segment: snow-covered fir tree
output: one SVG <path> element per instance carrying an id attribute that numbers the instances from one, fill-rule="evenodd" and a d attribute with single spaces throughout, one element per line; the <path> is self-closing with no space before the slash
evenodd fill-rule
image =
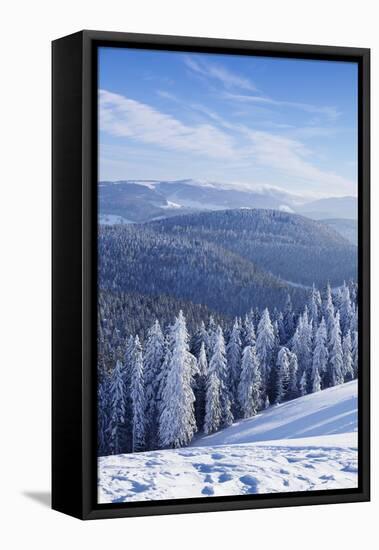
<path id="1" fill-rule="evenodd" d="M 276 365 L 276 381 L 275 402 L 280 403 L 284 401 L 286 397 L 288 392 L 289 378 L 289 358 L 290 350 L 285 347 L 281 347 L 278 353 Z"/>
<path id="2" fill-rule="evenodd" d="M 175 328 L 171 325 L 165 330 L 163 360 L 160 372 L 158 376 L 158 394 L 157 398 L 158 422 L 162 413 L 165 404 L 163 400 L 163 393 L 166 386 L 167 379 L 170 367 L 172 351 L 173 347 L 173 328 Z M 159 441 L 159 434 L 158 439 Z"/>
<path id="3" fill-rule="evenodd" d="M 118 359 L 112 373 L 109 385 L 109 391 L 111 399 L 110 406 L 109 421 L 110 449 L 111 454 L 119 454 L 125 451 L 125 394 L 124 375 L 122 362 Z"/>
<path id="4" fill-rule="evenodd" d="M 285 338 L 285 343 L 292 338 L 295 329 L 294 318 L 293 308 L 291 298 L 289 294 L 288 294 L 285 306 L 283 313 L 283 323 L 286 337 Z"/>
<path id="5" fill-rule="evenodd" d="M 339 311 L 337 311 L 332 324 L 330 338 L 329 365 L 328 372 L 329 370 L 329 386 L 333 386 L 344 383 L 343 366 L 343 355 L 341 338 L 340 319 Z"/>
<path id="6" fill-rule="evenodd" d="M 278 325 L 279 343 L 281 346 L 286 345 L 287 341 L 288 341 L 287 334 L 285 329 L 284 318 L 282 312 L 279 312 L 279 313 L 277 321 Z"/>
<path id="7" fill-rule="evenodd" d="M 225 344 L 222 328 L 218 326 L 215 333 L 214 340 L 213 353 L 209 365 L 210 371 L 216 370 L 218 375 L 219 383 L 221 414 L 221 427 L 227 427 L 231 425 L 233 421 L 232 407 L 230 393 L 228 385 L 229 381 L 229 377 L 227 367 L 227 362 Z"/>
<path id="8" fill-rule="evenodd" d="M 312 343 L 313 329 L 312 320 L 309 320 L 308 315 L 308 309 L 306 306 L 303 313 L 299 318 L 296 330 L 292 340 L 292 347 L 291 351 L 297 355 L 298 363 L 301 369 L 301 373 L 304 373 L 307 381 L 307 392 L 311 391 L 312 352 Z"/>
<path id="9" fill-rule="evenodd" d="M 242 337 L 243 342 L 241 342 L 242 347 L 250 346 L 254 346 L 256 342 L 256 336 L 254 324 L 253 313 L 249 314 L 246 314 L 243 324 Z"/>
<path id="10" fill-rule="evenodd" d="M 207 336 L 206 349 L 208 361 L 210 361 L 212 354 L 213 354 L 216 337 L 217 326 L 215 322 L 214 318 L 211 314 L 208 324 L 207 329 Z"/>
<path id="11" fill-rule="evenodd" d="M 307 393 L 307 384 L 308 386 L 307 380 L 306 373 L 304 370 L 303 373 L 301 376 L 299 383 L 299 395 L 302 396 L 306 395 Z"/>
<path id="12" fill-rule="evenodd" d="M 318 367 L 314 367 L 312 373 L 312 394 L 321 390 L 321 379 Z"/>
<path id="13" fill-rule="evenodd" d="M 191 346 L 191 351 L 196 358 L 199 358 L 200 350 L 203 343 L 204 345 L 205 351 L 208 356 L 209 350 L 209 337 L 205 325 L 204 321 L 201 321 L 199 329 L 195 333 L 192 339 Z"/>
<path id="14" fill-rule="evenodd" d="M 194 392 L 195 396 L 195 409 L 196 425 L 201 428 L 203 426 L 205 417 L 206 397 L 206 389 L 208 370 L 208 363 L 206 355 L 205 345 L 202 341 L 199 353 L 198 358 L 197 364 L 198 372 L 195 378 Z"/>
<path id="15" fill-rule="evenodd" d="M 328 334 L 328 338 L 330 338 L 331 332 L 334 324 L 335 310 L 332 297 L 332 293 L 331 288 L 328 282 L 326 289 L 322 307 L 323 309 L 323 314 L 325 321 L 327 329 Z"/>
<path id="16" fill-rule="evenodd" d="M 318 289 L 317 290 L 314 284 L 313 284 L 308 302 L 308 309 L 310 317 L 316 325 L 318 323 L 320 316 L 322 303 L 321 302 L 321 297 L 320 293 Z"/>
<path id="17" fill-rule="evenodd" d="M 99 374 L 98 377 L 97 400 L 98 426 L 98 455 L 101 456 L 108 454 L 110 442 L 109 423 L 110 408 L 109 405 L 109 398 L 111 394 L 108 387 L 109 383 L 109 376 Z"/>
<path id="18" fill-rule="evenodd" d="M 183 313 L 181 310 L 173 326 L 171 334 L 172 348 L 168 365 L 168 373 L 161 397 L 162 401 L 159 430 L 160 447 L 168 447 L 177 448 L 189 443 L 197 429 L 195 420 L 194 407 L 195 398 L 192 387 L 195 357 L 189 351 L 189 338 Z"/>
<path id="19" fill-rule="evenodd" d="M 314 373 L 316 368 L 323 382 L 322 385 L 324 387 L 328 385 L 327 377 L 328 367 L 328 360 L 329 356 L 327 344 L 327 332 L 324 317 L 322 317 L 321 321 L 317 330 L 315 338 L 315 344 L 313 353 L 312 368 L 312 378 L 314 378 Z M 313 387 L 313 381 L 312 384 Z"/>
<path id="20" fill-rule="evenodd" d="M 348 286 L 345 281 L 341 289 L 340 296 L 340 303 L 339 308 L 340 316 L 340 320 L 342 335 L 345 335 L 350 328 L 351 320 L 352 320 L 353 312 L 350 295 L 350 291 Z"/>
<path id="21" fill-rule="evenodd" d="M 227 353 L 228 375 L 228 382 L 230 390 L 230 396 L 232 403 L 233 413 L 236 414 L 237 412 L 238 399 L 237 390 L 241 374 L 241 345 L 240 328 L 237 318 L 234 322 L 230 337 L 226 349 Z"/>
<path id="22" fill-rule="evenodd" d="M 272 365 L 275 342 L 275 336 L 268 309 L 266 308 L 263 313 L 258 325 L 256 344 L 256 351 L 261 370 L 263 382 L 266 386 L 269 380 Z"/>
<path id="23" fill-rule="evenodd" d="M 145 397 L 146 411 L 146 445 L 148 449 L 156 448 L 158 444 L 158 404 L 160 377 L 164 356 L 164 350 L 165 340 L 158 320 L 156 320 L 153 326 L 149 329 L 147 337 L 143 362 L 144 368 Z"/>
<path id="24" fill-rule="evenodd" d="M 132 414 L 132 452 L 145 450 L 145 425 L 146 421 L 145 416 L 145 404 L 144 381 L 144 375 L 142 349 L 138 335 L 136 336 L 134 342 L 134 347 L 131 360 L 131 371 L 130 394 Z"/>
<path id="25" fill-rule="evenodd" d="M 238 398 L 241 414 L 243 418 L 248 418 L 255 415 L 260 407 L 261 377 L 255 347 L 251 346 L 246 346 L 243 351 L 241 375 L 238 387 Z"/>
<path id="26" fill-rule="evenodd" d="M 246 314 L 243 321 L 238 317 L 229 325 L 227 320 L 217 321 L 211 316 L 191 325 L 193 332 L 190 339 L 184 315 L 180 312 L 173 325 L 162 325 L 157 321 L 141 335 L 144 343 L 144 352 L 138 336 L 122 331 L 120 323 L 106 324 L 106 313 L 99 324 L 98 387 L 98 452 L 101 456 L 162 447 L 180 447 L 188 444 L 197 429 L 211 433 L 230 425 L 234 419 L 251 417 L 260 409 L 268 407 L 272 403 L 284 401 L 357 378 L 358 372 L 358 315 L 356 285 L 349 283 L 334 291 L 328 285 L 321 301 L 319 291 L 313 286 L 303 310 L 294 310 L 289 297 L 283 310 L 266 308 L 261 314 L 256 308 Z"/>
<path id="27" fill-rule="evenodd" d="M 221 423 L 221 413 L 220 390 L 220 381 L 216 367 L 214 363 L 209 366 L 206 389 L 206 401 L 205 412 L 204 427 L 203 427 L 205 434 L 210 434 L 220 429 Z"/>
<path id="28" fill-rule="evenodd" d="M 352 352 L 352 347 L 351 334 L 349 329 L 346 334 L 343 338 L 342 344 L 343 358 L 343 369 L 344 381 L 351 381 L 354 377 L 354 372 Z"/>
<path id="29" fill-rule="evenodd" d="M 287 399 L 294 399 L 299 396 L 298 379 L 298 362 L 296 354 L 288 350 L 288 357 L 289 361 L 288 372 L 288 388 Z"/>

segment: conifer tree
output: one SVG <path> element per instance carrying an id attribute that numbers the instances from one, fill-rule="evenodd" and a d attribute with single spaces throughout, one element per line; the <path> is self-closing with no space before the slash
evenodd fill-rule
<path id="1" fill-rule="evenodd" d="M 230 392 L 230 398 L 232 402 L 232 409 L 235 414 L 237 411 L 237 390 L 241 372 L 241 348 L 240 327 L 237 318 L 234 323 L 226 349 L 227 354 L 228 384 Z"/>
<path id="2" fill-rule="evenodd" d="M 306 372 L 304 371 L 300 379 L 299 386 L 299 392 L 300 396 L 303 396 L 307 394 L 307 381 Z"/>
<path id="3" fill-rule="evenodd" d="M 256 337 L 253 318 L 253 315 L 248 315 L 248 313 L 245 317 L 243 325 L 243 342 L 241 342 L 242 347 L 250 346 L 254 346 L 256 342 Z"/>
<path id="4" fill-rule="evenodd" d="M 292 352 L 296 354 L 299 368 L 301 373 L 305 373 L 307 384 L 307 392 L 311 391 L 311 381 L 312 359 L 312 334 L 313 336 L 312 322 L 308 318 L 308 310 L 306 306 L 303 314 L 299 317 L 297 327 L 292 342 Z"/>
<path id="5" fill-rule="evenodd" d="M 209 319 L 208 325 L 207 328 L 207 336 L 206 349 L 208 362 L 209 362 L 214 352 L 214 347 L 216 339 L 216 335 L 217 327 L 213 316 L 211 315 Z"/>
<path id="6" fill-rule="evenodd" d="M 123 360 L 123 364 L 124 380 L 126 387 L 126 394 L 129 395 L 130 393 L 131 369 L 132 359 L 134 347 L 134 338 L 130 335 L 126 342 L 124 355 Z M 127 413 L 128 416 L 128 410 Z"/>
<path id="7" fill-rule="evenodd" d="M 346 334 L 343 338 L 342 348 L 343 352 L 343 367 L 344 381 L 349 381 L 353 380 L 354 376 L 353 360 L 352 353 L 352 344 L 350 330 L 348 330 Z"/>
<path id="8" fill-rule="evenodd" d="M 325 295 L 323 303 L 323 314 L 325 321 L 327 330 L 328 338 L 329 340 L 334 324 L 335 310 L 333 302 L 331 288 L 329 282 L 326 288 Z"/>
<path id="9" fill-rule="evenodd" d="M 341 339 L 340 318 L 339 313 L 337 310 L 331 329 L 330 342 L 329 365 L 329 382 L 330 386 L 333 386 L 344 383 L 343 366 L 343 355 Z"/>
<path id="10" fill-rule="evenodd" d="M 165 404 L 163 400 L 163 392 L 166 386 L 168 374 L 169 372 L 172 354 L 173 344 L 173 331 L 174 327 L 171 325 L 166 328 L 164 339 L 163 358 L 161 369 L 158 378 L 158 393 L 157 398 L 158 420 L 159 421 L 161 415 Z M 159 426 L 157 431 L 159 432 Z M 159 433 L 158 434 L 158 440 L 159 438 Z"/>
<path id="11" fill-rule="evenodd" d="M 275 356 L 278 352 L 280 347 L 280 338 L 279 333 L 278 322 L 276 319 L 272 324 L 273 328 L 274 338 L 274 345 L 273 352 Z"/>
<path id="12" fill-rule="evenodd" d="M 327 332 L 324 317 L 322 317 L 321 321 L 316 333 L 315 340 L 315 345 L 313 353 L 312 368 L 312 374 L 317 369 L 322 381 L 322 386 L 325 387 L 329 386 L 327 378 L 328 358 L 329 356 L 327 344 Z M 314 378 L 314 373 L 311 377 Z"/>
<path id="13" fill-rule="evenodd" d="M 289 372 L 288 379 L 288 390 L 287 399 L 294 399 L 299 396 L 298 383 L 298 362 L 296 354 L 288 350 L 289 361 L 288 372 Z"/>
<path id="14" fill-rule="evenodd" d="M 109 417 L 110 413 L 109 406 L 109 376 L 105 373 L 98 377 L 97 405 L 98 421 L 98 456 L 104 456 L 109 454 Z"/>
<path id="15" fill-rule="evenodd" d="M 341 328 L 342 334 L 345 335 L 350 328 L 353 314 L 353 310 L 350 295 L 350 291 L 348 286 L 344 281 L 341 291 L 340 308 L 339 306 Z"/>
<path id="16" fill-rule="evenodd" d="M 164 356 L 164 337 L 158 319 L 148 331 L 143 364 L 144 364 L 145 397 L 146 409 L 146 445 L 148 449 L 156 448 L 158 444 L 158 405 L 160 377 Z"/>
<path id="17" fill-rule="evenodd" d="M 209 367 L 212 371 L 217 370 L 220 386 L 221 423 L 221 427 L 229 427 L 233 422 L 233 416 L 231 408 L 231 400 L 228 385 L 229 375 L 228 377 L 225 343 L 222 330 L 219 325 L 216 330 L 212 357 L 209 364 Z"/>
<path id="18" fill-rule="evenodd" d="M 162 400 L 159 430 L 159 438 L 161 447 L 168 447 L 177 448 L 189 444 L 196 430 L 196 425 L 194 411 L 194 404 L 195 398 L 192 387 L 195 357 L 189 351 L 189 337 L 186 326 L 186 322 L 182 311 L 180 311 L 171 332 L 172 349 L 170 353 L 167 376 L 162 392 Z"/>
<path id="19" fill-rule="evenodd" d="M 285 347 L 281 347 L 278 353 L 276 365 L 276 370 L 277 374 L 276 379 L 276 389 L 275 402 L 278 404 L 284 401 L 286 397 L 288 391 L 289 377 L 289 355 L 290 351 Z"/>
<path id="20" fill-rule="evenodd" d="M 134 347 L 131 360 L 131 371 L 130 394 L 132 414 L 132 451 L 135 452 L 144 450 L 145 444 L 145 405 L 144 382 L 143 361 L 141 344 L 138 336 L 136 336 L 134 342 Z"/>
<path id="21" fill-rule="evenodd" d="M 268 309 L 266 308 L 263 312 L 262 316 L 259 322 L 257 331 L 256 348 L 257 357 L 261 368 L 262 380 L 264 386 L 267 386 L 269 379 L 272 365 L 275 342 L 275 336 Z"/>
<path id="22" fill-rule="evenodd" d="M 238 398 L 241 412 L 243 418 L 248 418 L 256 414 L 260 406 L 260 401 L 261 381 L 259 367 L 255 347 L 251 346 L 246 346 L 243 351 L 241 376 L 238 388 Z"/>
<path id="23" fill-rule="evenodd" d="M 351 308 L 351 317 L 350 324 L 349 329 L 350 327 L 351 334 L 353 334 L 353 332 L 358 330 L 358 309 L 357 305 L 353 302 Z"/>
<path id="24" fill-rule="evenodd" d="M 208 364 L 205 349 L 205 345 L 202 341 L 199 354 L 197 363 L 198 369 L 198 374 L 196 375 L 194 392 L 195 394 L 195 409 L 196 425 L 201 428 L 203 427 L 205 417 L 206 395 L 206 387 L 208 371 Z"/>
<path id="25" fill-rule="evenodd" d="M 199 329 L 196 332 L 192 340 L 191 350 L 193 354 L 196 358 L 199 358 L 200 351 L 202 344 L 204 344 L 205 350 L 208 355 L 209 339 L 207 331 L 205 327 L 204 321 L 201 321 Z"/>
<path id="26" fill-rule="evenodd" d="M 321 390 L 321 378 L 320 376 L 318 367 L 314 367 L 316 368 L 313 368 L 312 379 L 312 394 Z"/>
<path id="27" fill-rule="evenodd" d="M 281 311 L 278 316 L 277 323 L 278 323 L 279 345 L 283 346 L 287 344 L 287 336 L 285 328 L 283 315 Z"/>
<path id="28" fill-rule="evenodd" d="M 316 288 L 314 283 L 313 283 L 308 302 L 308 309 L 310 318 L 317 324 L 319 320 L 321 309 L 321 298 L 320 293 Z"/>
<path id="29" fill-rule="evenodd" d="M 284 328 L 286 335 L 286 342 L 291 339 L 294 333 L 295 328 L 294 321 L 294 316 L 291 298 L 289 294 L 288 293 L 283 315 L 283 322 Z"/>
<path id="30" fill-rule="evenodd" d="M 110 450 L 112 454 L 119 454 L 124 452 L 125 438 L 125 390 L 123 374 L 123 366 L 120 360 L 118 360 L 113 370 L 111 375 L 109 391 L 111 399 L 110 406 L 109 431 L 110 439 Z"/>
<path id="31" fill-rule="evenodd" d="M 221 423 L 221 414 L 220 391 L 220 382 L 217 371 L 214 364 L 211 365 L 208 372 L 206 391 L 206 401 L 204 425 L 204 430 L 205 434 L 209 434 L 219 430 Z"/>

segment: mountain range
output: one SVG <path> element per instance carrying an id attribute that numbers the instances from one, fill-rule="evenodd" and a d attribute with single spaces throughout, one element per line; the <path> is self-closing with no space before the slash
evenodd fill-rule
<path id="1" fill-rule="evenodd" d="M 257 209 L 270 209 L 301 214 L 311 219 L 340 219 L 357 220 L 357 199 L 353 197 L 333 197 L 316 200 L 310 200 L 306 198 L 288 193 L 278 188 L 272 187 L 264 187 L 254 190 L 239 185 L 233 186 L 185 179 L 172 181 L 152 180 L 126 180 L 114 182 L 105 181 L 99 183 L 99 204 L 100 222 L 104 224 L 146 222 L 199 211 L 252 208 Z"/>

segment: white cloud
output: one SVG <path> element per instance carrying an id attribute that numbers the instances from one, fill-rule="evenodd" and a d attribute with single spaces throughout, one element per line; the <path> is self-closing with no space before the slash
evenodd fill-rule
<path id="1" fill-rule="evenodd" d="M 192 56 L 185 56 L 184 60 L 188 68 L 189 68 L 194 72 L 208 78 L 214 79 L 222 83 L 226 89 L 239 88 L 248 91 L 254 92 L 257 90 L 255 85 L 247 78 L 232 72 L 230 70 L 219 64 L 212 63 Z"/>
<path id="2" fill-rule="evenodd" d="M 114 136 L 132 138 L 138 141 L 177 151 L 190 152 L 213 158 L 223 158 L 228 157 L 233 158 L 235 151 L 233 147 L 233 140 L 225 133 L 210 124 L 186 125 L 172 116 L 161 112 L 145 104 L 105 90 L 99 90 L 99 107 L 100 129 L 105 132 Z"/>
<path id="3" fill-rule="evenodd" d="M 171 93 L 164 90 L 158 90 L 156 91 L 157 95 L 158 95 L 164 99 L 165 99 L 172 101 L 177 102 L 179 101 L 175 95 Z"/>
<path id="4" fill-rule="evenodd" d="M 345 193 L 349 194 L 354 193 L 355 183 L 331 171 L 323 170 L 312 164 L 311 158 L 312 154 L 310 150 L 303 145 L 300 141 L 276 135 L 266 132 L 250 130 L 246 128 L 245 131 L 247 136 L 251 142 L 251 153 L 259 164 L 275 169 L 277 172 L 292 178 L 294 184 L 299 184 L 306 187 L 306 190 L 323 193 L 328 192 L 330 193 L 332 189 L 335 194 Z"/>
<path id="5" fill-rule="evenodd" d="M 257 89 L 254 83 L 249 79 L 233 72 L 221 65 L 192 56 L 185 56 L 184 59 L 186 66 L 196 73 L 204 77 L 217 80 L 223 84 L 224 88 L 230 91 L 222 93 L 224 98 L 231 99 L 235 101 L 246 102 L 277 107 L 284 107 L 298 109 L 311 114 L 320 114 L 326 116 L 332 120 L 337 119 L 340 114 L 338 110 L 332 106 L 319 106 L 306 103 L 281 100 L 274 99 L 270 97 L 256 94 Z M 236 93 L 232 91 L 237 89 L 255 93 L 255 95 Z"/>
<path id="6" fill-rule="evenodd" d="M 257 104 L 292 108 L 304 111 L 305 112 L 315 114 L 322 114 L 333 120 L 337 119 L 340 114 L 338 110 L 334 107 L 328 106 L 318 106 L 306 103 L 278 100 L 264 96 L 240 94 L 226 92 L 222 94 L 225 99 L 229 99 L 235 101 L 252 103 Z"/>
<path id="7" fill-rule="evenodd" d="M 328 170 L 324 170 L 315 165 L 312 159 L 312 152 L 298 139 L 293 139 L 269 132 L 256 130 L 244 125 L 230 123 L 215 113 L 198 105 L 191 106 L 205 113 L 213 123 L 186 124 L 172 116 L 161 112 L 151 106 L 102 89 L 99 94 L 100 124 L 101 131 L 113 136 L 131 139 L 137 143 L 154 145 L 166 151 L 173 151 L 188 154 L 186 169 L 188 175 L 188 167 L 200 157 L 207 160 L 209 170 L 219 171 L 221 164 L 225 169 L 225 179 L 234 180 L 237 169 L 243 167 L 249 173 L 260 167 L 265 171 L 267 179 L 270 183 L 285 187 L 292 191 L 304 193 L 313 193 L 328 195 L 354 194 L 356 183 Z"/>

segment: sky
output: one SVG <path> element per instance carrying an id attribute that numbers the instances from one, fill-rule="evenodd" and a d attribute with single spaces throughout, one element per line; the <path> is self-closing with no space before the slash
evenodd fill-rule
<path id="1" fill-rule="evenodd" d="M 100 47 L 99 55 L 99 180 L 165 180 L 192 179 L 219 184 L 223 186 L 250 189 L 275 187 L 300 196 L 319 197 L 357 195 L 357 108 L 358 72 L 356 63 L 179 52 Z"/>

